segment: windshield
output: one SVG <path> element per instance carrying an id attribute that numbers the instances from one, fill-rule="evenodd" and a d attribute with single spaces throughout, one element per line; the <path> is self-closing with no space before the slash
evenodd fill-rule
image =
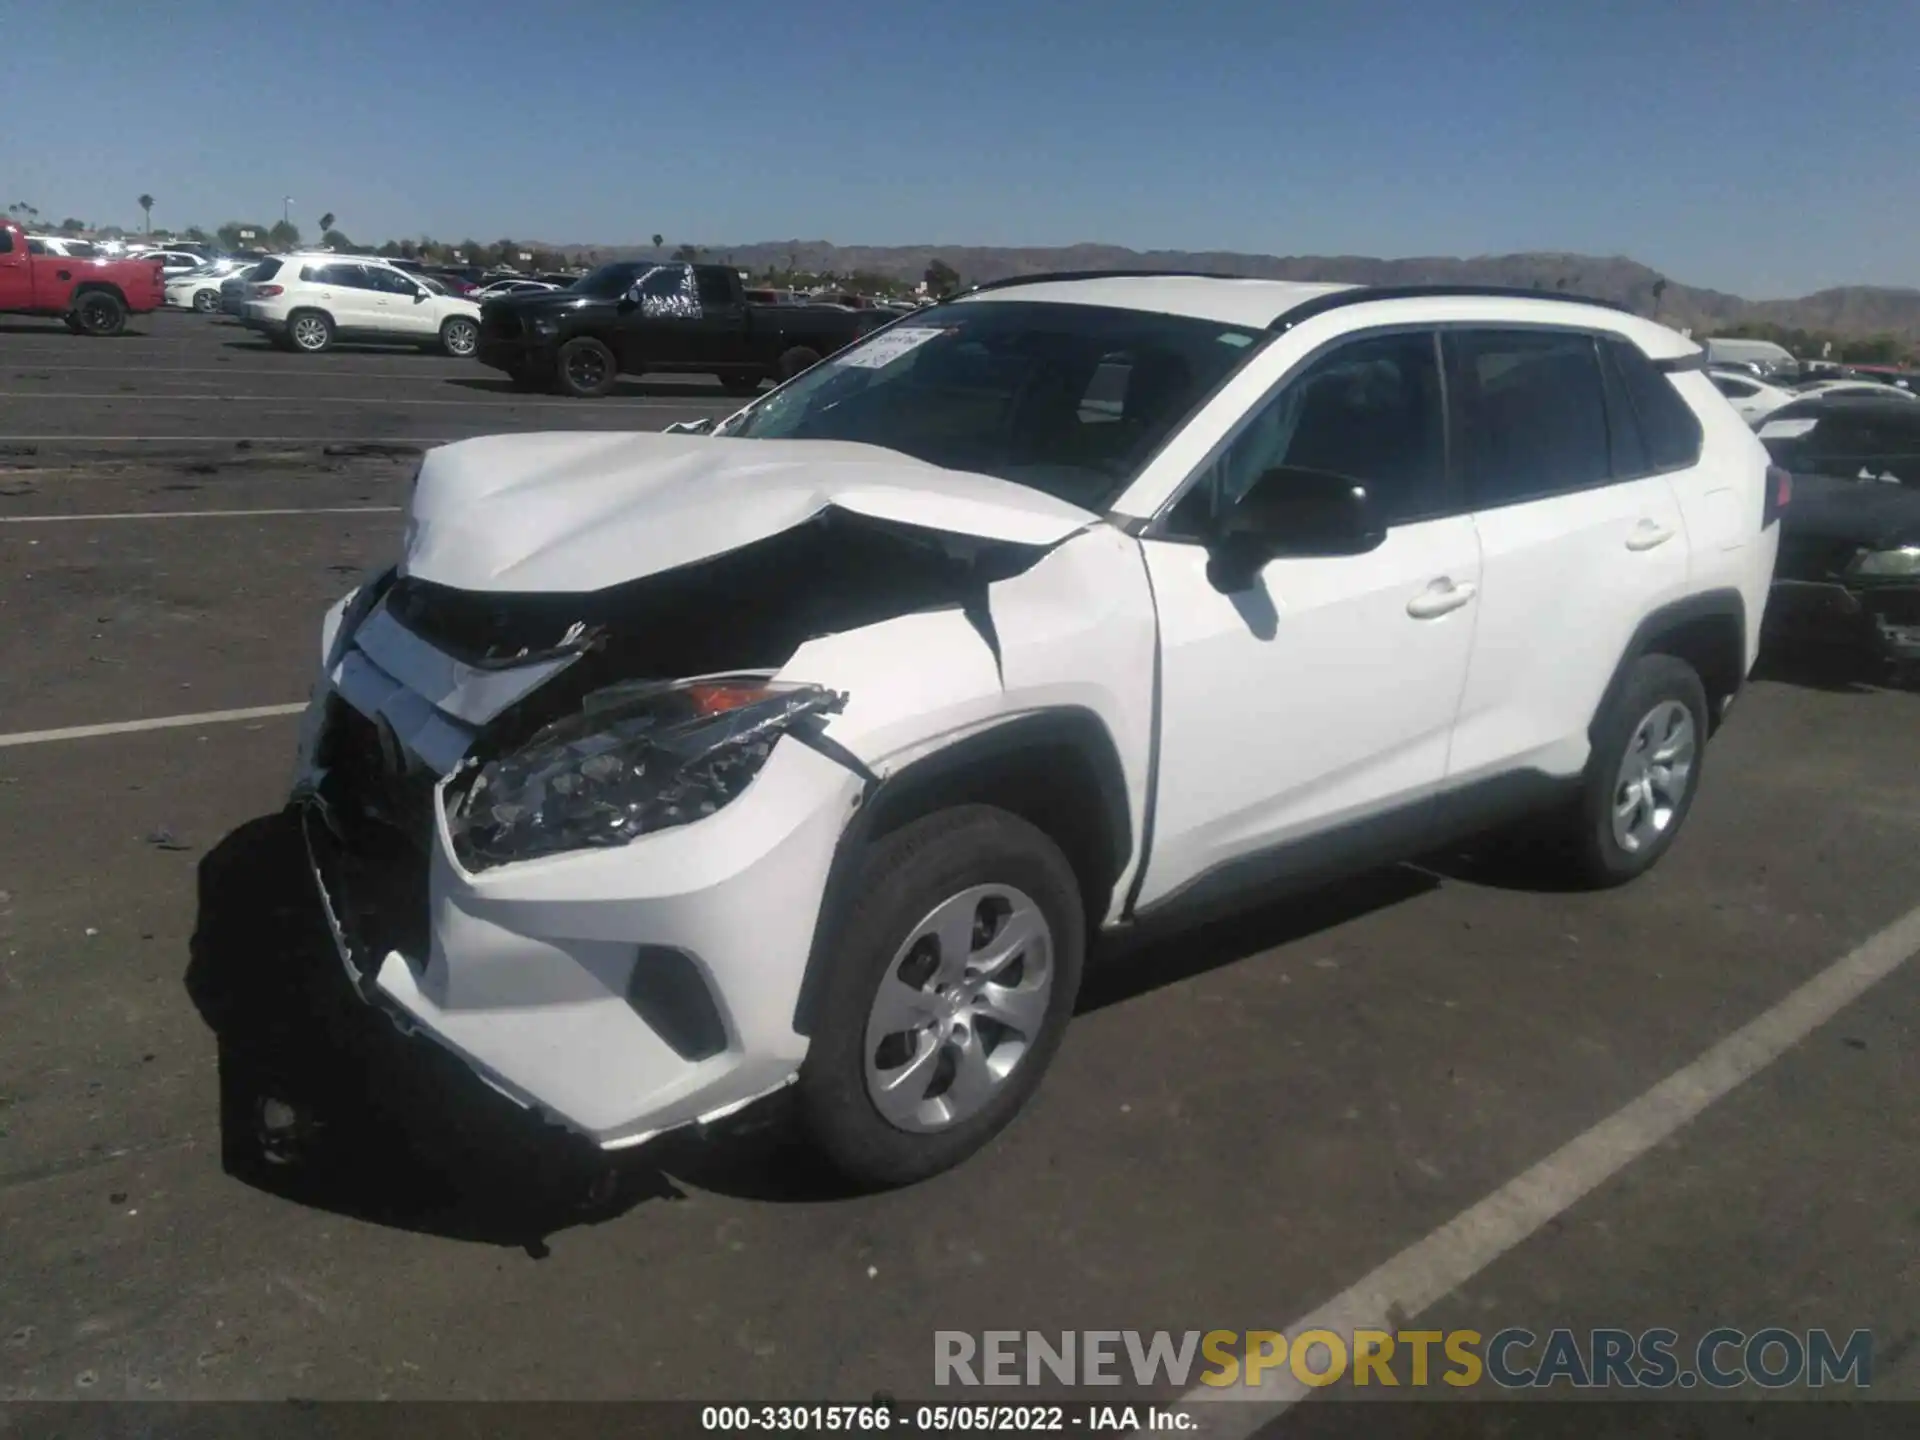
<path id="1" fill-rule="evenodd" d="M 639 275 L 658 266 L 656 262 L 617 262 L 604 265 L 572 283 L 570 290 L 601 299 L 615 299 L 625 294 Z"/>
<path id="2" fill-rule="evenodd" d="M 1091 510 L 1104 510 L 1200 401 L 1254 352 L 1261 331 L 1188 317 L 1113 308 L 982 299 L 941 306 L 906 319 L 831 358 L 732 418 L 713 433 L 738 438 L 839 440 L 879 445 L 941 467 L 983 473 L 1039 489 Z"/>

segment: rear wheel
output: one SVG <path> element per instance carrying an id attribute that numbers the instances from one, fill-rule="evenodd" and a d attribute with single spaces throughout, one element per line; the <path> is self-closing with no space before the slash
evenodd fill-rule
<path id="1" fill-rule="evenodd" d="M 124 330 L 127 317 L 126 307 L 119 297 L 105 291 L 87 291 L 76 298 L 68 320 L 69 325 L 75 332 L 94 336 L 115 336 Z"/>
<path id="2" fill-rule="evenodd" d="M 618 366 L 612 351 L 601 341 L 588 337 L 580 337 L 569 341 L 558 351 L 556 384 L 563 393 L 579 398 L 600 398 L 609 393 L 618 379 Z"/>
<path id="3" fill-rule="evenodd" d="M 213 313 L 218 307 L 219 298 L 216 292 L 204 289 L 195 293 L 192 300 L 192 309 L 198 313 L 207 314 Z"/>
<path id="4" fill-rule="evenodd" d="M 819 363 L 822 357 L 817 351 L 807 347 L 799 346 L 790 349 L 781 355 L 778 362 L 780 378 L 784 381 L 792 378 Z"/>
<path id="5" fill-rule="evenodd" d="M 1675 657 L 1654 653 L 1635 660 L 1615 701 L 1598 725 L 1578 807 L 1567 819 L 1566 840 L 1574 878 L 1596 888 L 1621 884 L 1649 871 L 1672 845 L 1688 814 L 1698 789 L 1708 725 L 1708 708 L 1704 687 L 1695 669 Z"/>
<path id="6" fill-rule="evenodd" d="M 456 316 L 444 322 L 440 331 L 440 343 L 446 354 L 457 358 L 469 358 L 476 352 L 478 341 L 478 326 L 470 317 Z"/>
<path id="7" fill-rule="evenodd" d="M 334 324 L 325 313 L 310 311 L 296 311 L 289 317 L 286 334 L 291 347 L 297 351 L 311 354 L 323 352 L 332 345 L 334 337 Z"/>
<path id="8" fill-rule="evenodd" d="M 831 940 L 831 958 L 798 1088 L 803 1118 L 814 1140 L 840 1172 L 865 1185 L 907 1184 L 950 1168 L 980 1149 L 1013 1119 L 1036 1090 L 1073 1012 L 1085 944 L 1085 913 L 1073 871 L 1053 840 L 1029 823 L 996 807 L 964 806 L 927 817 L 879 840 L 865 860 L 854 907 Z"/>

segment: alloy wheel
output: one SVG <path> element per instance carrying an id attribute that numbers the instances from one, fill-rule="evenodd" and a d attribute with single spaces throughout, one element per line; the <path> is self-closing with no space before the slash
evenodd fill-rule
<path id="1" fill-rule="evenodd" d="M 1637 854 L 1654 845 L 1670 829 L 1686 798 L 1692 779 L 1697 746 L 1695 719 L 1685 703 L 1669 699 L 1654 707 L 1634 728 L 1615 781 L 1611 816 L 1613 839 L 1627 854 Z"/>
<path id="2" fill-rule="evenodd" d="M 325 346 L 327 339 L 326 324 L 316 316 L 301 316 L 293 322 L 291 333 L 295 344 L 303 350 L 319 350 Z"/>
<path id="3" fill-rule="evenodd" d="M 1015 887 L 995 884 L 969 888 L 937 905 L 913 930 L 890 960 L 870 1007 L 865 1040 L 865 1070 L 868 1096 L 881 1115 L 897 1129 L 920 1133 L 943 1130 L 977 1115 L 994 1097 L 1038 1041 L 1049 1010 L 1055 973 L 1052 930 L 1036 901 Z"/>

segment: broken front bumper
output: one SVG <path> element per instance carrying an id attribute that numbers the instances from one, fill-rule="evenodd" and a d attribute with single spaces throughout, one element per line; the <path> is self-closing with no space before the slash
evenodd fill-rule
<path id="1" fill-rule="evenodd" d="M 1885 660 L 1903 663 L 1920 662 L 1920 585 L 1900 584 L 1852 587 L 1837 582 L 1778 579 L 1772 585 L 1766 615 L 1767 630 L 1780 642 L 1802 641 L 1834 644 Z"/>
<path id="2" fill-rule="evenodd" d="M 362 996 L 455 1053 L 495 1090 L 609 1149 L 634 1145 L 679 1125 L 717 1120 L 789 1082 L 807 1050 L 794 1019 L 828 870 L 860 783 L 844 768 L 800 744 L 781 743 L 746 793 L 714 816 L 615 848 L 553 856 L 469 874 L 454 859 L 437 790 L 427 844 L 375 820 L 350 821 L 320 793 L 302 807 L 309 854 L 320 900 L 349 976 Z"/>

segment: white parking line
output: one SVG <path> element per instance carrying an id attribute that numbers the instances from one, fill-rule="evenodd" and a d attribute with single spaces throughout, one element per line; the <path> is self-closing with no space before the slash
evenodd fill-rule
<path id="1" fill-rule="evenodd" d="M 1290 1339 L 1313 1329 L 1327 1329 L 1346 1339 L 1359 1329 L 1395 1331 L 1452 1292 L 1753 1076 L 1920 952 L 1920 907 L 1914 908 L 1668 1078 L 1281 1332 Z M 1197 1387 L 1180 1397 L 1180 1403 L 1245 1402 L 1207 1414 L 1207 1440 L 1243 1440 L 1309 1393 L 1288 1368 L 1268 1371 L 1256 1387 Z"/>
<path id="2" fill-rule="evenodd" d="M 298 714 L 307 708 L 301 703 L 246 708 L 144 719 L 132 721 L 0 734 L 0 749 L 11 747 L 203 725 L 279 717 Z"/>
<path id="3" fill-rule="evenodd" d="M 68 522 L 202 518 L 399 513 L 403 506 L 359 506 L 354 507 L 272 508 L 151 512 L 123 512 L 0 516 L 0 524 L 58 523 Z"/>
<path id="4" fill-rule="evenodd" d="M 582 402 L 570 399 L 395 399 L 383 397 L 333 397 L 230 395 L 195 395 L 122 392 L 59 392 L 49 393 L 0 391 L 0 400 L 15 399 L 37 401 L 113 401 L 138 403 L 150 408 L 176 404 L 213 403 L 234 405 L 245 403 L 254 414 L 297 413 L 315 405 L 390 406 L 472 408 L 521 408 L 537 406 L 579 409 Z M 647 399 L 629 400 L 602 399 L 595 406 L 601 409 L 683 409 L 687 401 Z M 279 408 L 261 401 L 298 401 L 297 405 Z"/>

